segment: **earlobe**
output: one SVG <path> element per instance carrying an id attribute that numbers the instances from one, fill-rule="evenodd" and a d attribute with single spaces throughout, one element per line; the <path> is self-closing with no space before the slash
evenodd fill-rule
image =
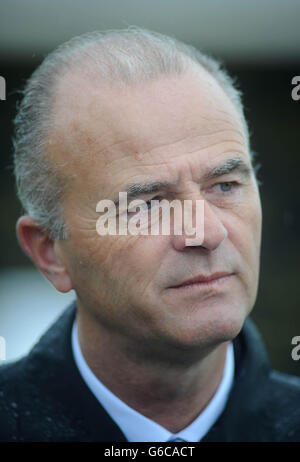
<path id="1" fill-rule="evenodd" d="M 49 280 L 58 291 L 65 293 L 72 289 L 72 283 L 66 267 L 57 256 L 55 250 L 55 240 L 52 239 L 47 232 L 40 227 L 30 216 L 22 216 L 17 223 L 17 234 L 20 245 L 24 251 L 31 259 L 44 276 Z"/>

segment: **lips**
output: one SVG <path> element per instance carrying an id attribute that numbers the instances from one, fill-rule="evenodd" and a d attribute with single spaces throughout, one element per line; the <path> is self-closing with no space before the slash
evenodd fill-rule
<path id="1" fill-rule="evenodd" d="M 209 282 L 218 281 L 218 280 L 232 275 L 234 273 L 226 272 L 216 272 L 209 275 L 205 275 L 201 274 L 194 277 L 186 280 L 182 282 L 177 285 L 172 286 L 169 288 L 179 288 L 195 284 L 199 284 L 203 283 L 204 286 L 204 284 Z"/>

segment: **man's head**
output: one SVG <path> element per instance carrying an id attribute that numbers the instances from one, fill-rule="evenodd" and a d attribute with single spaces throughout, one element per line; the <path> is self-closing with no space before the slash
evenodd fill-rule
<path id="1" fill-rule="evenodd" d="M 231 339 L 237 334 L 255 302 L 258 280 L 261 225 L 261 210 L 258 189 L 250 157 L 247 129 L 237 92 L 215 62 L 175 40 L 145 31 L 135 29 L 127 31 L 94 34 L 84 40 L 77 39 L 62 47 L 37 70 L 30 81 L 17 121 L 16 154 L 16 171 L 21 199 L 30 217 L 22 217 L 18 223 L 18 235 L 22 246 L 53 285 L 62 292 L 75 288 L 80 310 L 110 331 L 143 347 L 146 352 L 182 349 L 198 350 Z M 190 247 L 186 245 L 185 235 L 133 236 L 99 236 L 96 230 L 97 218 L 96 206 L 100 199 L 114 199 L 132 184 L 146 190 L 152 184 L 161 185 L 151 192 L 140 194 L 141 199 L 204 200 L 204 240 L 202 245 Z M 205 284 L 179 287 L 183 282 L 200 275 L 219 279 Z M 34 108 L 34 96 L 40 98 Z M 45 92 L 41 98 L 41 81 Z"/>

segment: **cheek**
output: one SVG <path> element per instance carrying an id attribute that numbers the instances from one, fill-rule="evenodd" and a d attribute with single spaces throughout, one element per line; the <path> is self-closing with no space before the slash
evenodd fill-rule
<path id="1" fill-rule="evenodd" d="M 97 236 L 93 238 L 87 236 L 83 234 L 79 234 L 73 237 L 70 252 L 72 259 L 71 266 L 78 268 L 76 278 L 82 280 L 86 279 L 85 275 L 89 275 L 87 283 L 91 286 L 92 280 L 94 286 L 99 288 L 104 286 L 109 287 L 120 293 L 134 292 L 143 293 L 147 287 L 153 280 L 158 271 L 168 244 L 168 237 L 156 236 Z"/>
<path id="2" fill-rule="evenodd" d="M 123 242 L 118 244 L 112 250 L 111 258 L 112 262 L 118 259 L 119 263 L 118 271 L 116 275 L 117 278 L 125 280 L 129 289 L 130 285 L 135 287 L 135 292 L 144 293 L 149 285 L 154 281 L 163 261 L 169 245 L 169 236 L 126 236 Z M 112 268 L 112 272 L 115 274 Z"/>
<path id="3" fill-rule="evenodd" d="M 259 258 L 260 254 L 261 239 L 262 221 L 262 211 L 259 196 L 257 196 L 256 200 L 251 207 L 250 205 L 248 211 L 246 215 L 246 225 L 249 230 L 249 239 L 252 239 L 252 245 L 257 258 Z"/>
<path id="4" fill-rule="evenodd" d="M 259 265 L 261 238 L 261 230 L 262 220 L 261 207 L 259 198 L 256 199 L 245 205 L 240 207 L 235 213 L 228 217 L 223 222 L 228 231 L 228 237 L 230 242 L 231 242 L 242 258 L 242 264 L 248 266 L 248 270 L 253 270 L 256 272 Z"/>
<path id="5" fill-rule="evenodd" d="M 230 248 L 227 249 L 230 256 L 235 255 L 235 270 L 238 278 L 241 297 L 245 302 L 248 308 L 248 312 L 253 308 L 257 294 L 259 279 L 260 255 L 261 227 L 261 210 L 259 204 L 257 203 L 247 207 L 238 214 L 234 215 L 227 223 L 228 236 L 228 240 Z"/>

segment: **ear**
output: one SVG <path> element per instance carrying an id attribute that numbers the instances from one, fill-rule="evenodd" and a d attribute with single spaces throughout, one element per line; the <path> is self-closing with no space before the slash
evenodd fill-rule
<path id="1" fill-rule="evenodd" d="M 48 233 L 38 226 L 32 218 L 28 216 L 22 216 L 17 222 L 17 234 L 20 245 L 25 252 L 32 260 L 45 277 L 49 280 L 58 291 L 65 293 L 72 289 L 72 283 L 66 267 L 60 260 L 55 249 L 55 240 L 51 239 Z"/>

